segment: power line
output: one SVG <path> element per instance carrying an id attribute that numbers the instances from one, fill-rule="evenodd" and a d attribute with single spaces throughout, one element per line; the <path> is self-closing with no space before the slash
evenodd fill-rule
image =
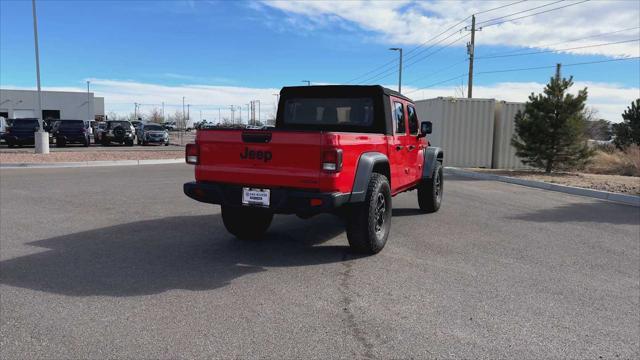
<path id="1" fill-rule="evenodd" d="M 452 64 L 448 66 L 429 73 L 428 72 L 427 76 L 420 77 L 414 80 L 414 83 L 420 80 L 424 80 L 450 69 L 456 66 L 461 64 L 466 63 L 467 59 L 464 60 L 459 62 L 457 62 Z"/>
<path id="2" fill-rule="evenodd" d="M 469 36 L 469 34 L 466 34 L 442 46 L 426 55 L 402 67 L 405 69 L 410 67 L 421 61 L 422 61 L 452 45 L 465 37 Z M 382 72 L 377 75 L 367 79 L 360 83 L 365 83 L 380 80 L 385 78 L 393 74 L 397 70 L 393 69 L 389 69 Z M 447 37 L 448 38 L 451 36 Z"/>
<path id="3" fill-rule="evenodd" d="M 584 62 L 566 64 L 562 64 L 563 67 L 578 66 L 594 64 L 613 62 L 621 61 L 634 60 L 640 59 L 640 57 L 629 57 L 625 58 L 620 58 L 604 60 Z M 524 68 L 511 69 L 488 71 L 478 72 L 475 74 L 484 74 L 501 73 L 523 71 L 534 70 L 551 68 L 555 68 L 556 65 L 551 65 L 547 66 L 543 66 Z"/>
<path id="4" fill-rule="evenodd" d="M 543 66 L 522 68 L 499 70 L 478 72 L 474 73 L 477 75 L 499 73 L 514 72 L 536 70 L 555 68 L 558 65 L 549 65 Z M 563 67 L 579 66 L 596 64 L 614 62 L 621 61 L 636 60 L 640 60 L 640 56 L 638 57 L 619 58 L 604 60 L 584 62 L 572 63 L 566 64 L 562 64 Z M 460 75 L 425 86 L 405 93 L 407 94 L 412 93 L 421 90 L 454 80 L 468 75 L 468 73 Z"/>
<path id="5" fill-rule="evenodd" d="M 476 59 L 488 59 L 521 56 L 539 54 L 546 53 L 561 52 L 571 50 L 581 49 L 588 48 L 605 46 L 625 43 L 634 42 L 640 41 L 640 37 L 636 39 L 626 40 L 622 41 L 612 42 L 598 44 L 581 46 L 568 48 L 559 49 L 551 50 L 544 50 L 531 52 L 510 54 L 498 55 L 477 57 Z"/>
<path id="6" fill-rule="evenodd" d="M 521 19 L 541 14 L 573 6 L 581 4 L 589 1 L 591 0 L 584 0 L 577 2 L 547 10 L 514 18 L 505 20 L 498 22 L 485 25 L 482 27 L 484 28 L 496 25 Z"/>
<path id="7" fill-rule="evenodd" d="M 445 34 L 451 30 L 462 24 L 472 16 L 470 15 L 452 25 L 443 31 L 427 40 L 410 50 L 405 53 L 405 56 L 409 55 L 430 42 L 436 39 Z M 380 69 L 385 68 L 397 62 L 397 60 L 393 59 L 365 73 L 346 82 L 347 84 L 364 77 Z M 477 14 L 486 13 L 518 4 L 528 0 L 521 0 L 512 3 L 481 11 L 476 13 Z M 436 43 L 419 52 L 420 53 L 426 51 L 436 45 Z M 413 56 L 409 56 L 406 60 L 410 60 L 418 54 L 414 54 Z M 374 78 L 383 73 L 389 69 L 384 70 L 377 75 L 373 75 Z M 451 35 L 440 41 L 439 42 L 443 41 L 454 35 L 452 33 Z M 365 81 L 359 81 L 359 83 L 367 82 L 369 79 Z"/>
<path id="8" fill-rule="evenodd" d="M 557 1 L 538 6 L 506 15 L 501 16 L 479 22 L 478 25 L 479 25 L 497 20 L 520 14 L 534 10 L 553 5 L 565 1 L 563 0 L 559 0 Z"/>
<path id="9" fill-rule="evenodd" d="M 516 2 L 504 5 L 489 9 L 481 11 L 475 13 L 475 15 L 477 15 L 493 11 L 497 10 L 511 6 L 528 1 L 526 0 L 519 0 L 521 1 L 516 1 Z"/>
<path id="10" fill-rule="evenodd" d="M 602 33 L 597 34 L 584 37 L 571 39 L 559 42 L 549 44 L 537 45 L 530 47 L 537 48 L 548 48 L 552 46 L 573 42 L 594 38 L 618 33 L 633 30 L 640 29 L 640 25 L 639 27 L 635 27 L 618 30 L 610 32 Z M 491 54 L 491 52 L 488 56 L 506 55 L 507 54 L 519 53 L 527 49 L 519 49 L 521 50 L 516 50 L 504 52 L 500 52 Z"/>

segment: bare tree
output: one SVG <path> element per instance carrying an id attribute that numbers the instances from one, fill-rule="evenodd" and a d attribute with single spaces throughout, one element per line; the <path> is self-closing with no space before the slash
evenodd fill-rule
<path id="1" fill-rule="evenodd" d="M 153 107 L 149 112 L 146 117 L 148 121 L 156 123 L 160 123 L 164 122 L 164 118 L 163 118 L 161 110 L 156 107 Z"/>

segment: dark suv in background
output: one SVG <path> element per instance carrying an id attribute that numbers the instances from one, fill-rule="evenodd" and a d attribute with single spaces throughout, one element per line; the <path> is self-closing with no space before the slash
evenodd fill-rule
<path id="1" fill-rule="evenodd" d="M 132 124 L 128 121 L 123 121 L 120 120 L 116 121 L 107 121 L 106 126 L 100 137 L 102 145 L 106 146 L 115 143 L 124 144 L 128 146 L 133 146 L 135 136 Z"/>
<path id="2" fill-rule="evenodd" d="M 33 145 L 35 141 L 34 132 L 38 131 L 39 128 L 38 119 L 27 118 L 23 119 L 11 119 L 7 120 L 7 124 L 6 131 L 4 135 L 4 138 L 8 145 L 10 147 L 26 145 Z"/>
<path id="3" fill-rule="evenodd" d="M 84 120 L 57 120 L 52 129 L 52 134 L 56 142 L 56 147 L 63 147 L 70 143 L 79 143 L 87 147 L 90 145 L 90 141 L 89 122 Z"/>
<path id="4" fill-rule="evenodd" d="M 137 141 L 139 145 L 158 144 L 163 144 L 168 147 L 169 143 L 169 136 L 168 132 L 162 125 L 153 123 L 143 123 L 138 127 L 137 132 Z"/>

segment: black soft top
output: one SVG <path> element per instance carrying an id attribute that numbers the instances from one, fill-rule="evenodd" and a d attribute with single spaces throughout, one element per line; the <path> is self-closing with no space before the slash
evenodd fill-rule
<path id="1" fill-rule="evenodd" d="M 353 130 L 359 132 L 384 133 L 389 134 L 393 134 L 389 96 L 397 97 L 412 102 L 412 100 L 393 90 L 377 85 L 322 85 L 318 86 L 305 86 L 283 87 L 280 92 L 280 100 L 276 122 L 276 128 L 305 129 L 311 129 L 311 126 L 300 126 L 298 127 L 284 124 L 283 117 L 285 106 L 287 99 L 296 98 L 333 98 L 368 97 L 374 99 L 375 117 L 375 123 L 369 128 Z M 321 126 L 314 130 L 341 131 L 345 131 L 344 127 Z"/>
<path id="2" fill-rule="evenodd" d="M 281 97 L 290 95 L 301 96 L 316 97 L 320 98 L 325 97 L 337 97 L 358 95 L 375 96 L 391 95 L 412 102 L 412 100 L 394 90 L 389 89 L 379 85 L 316 85 L 312 86 L 301 86 L 283 87 L 280 92 Z"/>

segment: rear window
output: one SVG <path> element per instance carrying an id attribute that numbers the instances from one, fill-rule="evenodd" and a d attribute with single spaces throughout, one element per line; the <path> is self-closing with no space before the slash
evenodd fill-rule
<path id="1" fill-rule="evenodd" d="M 144 130 L 155 131 L 163 131 L 164 129 L 165 128 L 159 125 L 145 125 L 144 128 Z"/>
<path id="2" fill-rule="evenodd" d="M 129 122 L 124 121 L 120 122 L 119 121 L 117 122 L 109 122 L 108 124 L 108 128 L 113 129 L 117 127 L 122 127 L 126 130 L 130 129 L 131 126 Z"/>
<path id="3" fill-rule="evenodd" d="M 285 101 L 285 105 L 283 121 L 284 125 L 293 125 L 297 127 L 306 125 L 312 128 L 327 126 L 339 129 L 340 127 L 349 128 L 363 128 L 372 127 L 374 120 L 374 107 L 372 98 L 292 98 Z"/>
<path id="4" fill-rule="evenodd" d="M 38 120 L 14 120 L 12 123 L 12 127 L 15 128 L 33 128 L 38 126 Z"/>
<path id="5" fill-rule="evenodd" d="M 80 120 L 67 120 L 65 121 L 60 121 L 58 127 L 61 128 L 81 128 L 85 127 L 85 125 L 84 121 Z"/>

